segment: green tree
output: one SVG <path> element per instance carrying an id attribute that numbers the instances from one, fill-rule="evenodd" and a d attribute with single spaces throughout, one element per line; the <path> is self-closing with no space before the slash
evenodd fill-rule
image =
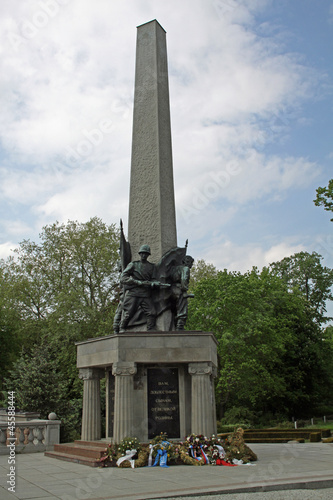
<path id="1" fill-rule="evenodd" d="M 331 318 L 325 316 L 326 310 L 326 302 L 333 299 L 332 291 L 333 279 L 333 270 L 321 265 L 322 257 L 315 252 L 310 253 L 306 252 L 299 252 L 290 257 L 287 257 L 278 262 L 270 264 L 270 268 L 274 274 L 282 278 L 288 286 L 288 290 L 292 292 L 297 289 L 301 291 L 314 315 L 314 316 L 319 325 L 326 322 Z"/>
<path id="2" fill-rule="evenodd" d="M 201 280 L 209 278 L 213 278 L 217 276 L 218 270 L 214 265 L 210 263 L 206 263 L 203 259 L 198 259 L 200 260 L 195 261 L 190 274 L 190 288 L 192 289 L 195 285 L 195 284 Z"/>
<path id="3" fill-rule="evenodd" d="M 44 342 L 43 343 L 34 345 L 32 350 L 24 350 L 11 371 L 11 378 L 6 380 L 7 390 L 17 390 L 16 397 L 17 406 L 20 410 L 31 411 L 38 411 L 43 419 L 47 418 L 48 413 L 52 411 L 58 411 L 57 407 L 61 397 L 64 387 L 64 380 L 60 368 L 60 364 L 55 351 Z"/>
<path id="4" fill-rule="evenodd" d="M 118 275 L 116 268 L 116 263 L 118 256 L 118 232 L 113 225 L 108 226 L 96 217 L 85 223 L 70 221 L 66 224 L 57 223 L 44 227 L 40 236 L 41 243 L 36 243 L 29 240 L 23 241 L 15 252 L 15 256 L 11 257 L 4 265 L 4 270 L 15 292 L 15 305 L 20 311 L 22 319 L 44 320 L 56 315 L 57 321 L 65 320 L 71 323 L 93 322 L 96 328 L 96 315 L 100 321 L 102 313 L 104 318 L 112 309 Z"/>
<path id="5" fill-rule="evenodd" d="M 16 403 L 18 409 L 22 411 L 34 411 L 39 412 L 42 419 L 47 419 L 49 412 L 56 412 L 58 418 L 62 420 L 62 439 L 66 441 L 79 438 L 80 432 L 80 426 L 82 402 L 82 395 L 79 391 L 76 398 L 71 397 L 68 381 L 62 368 L 62 362 L 59 358 L 56 345 L 50 346 L 45 338 L 41 344 L 36 344 L 29 350 L 24 349 L 20 357 L 14 364 L 9 376 L 5 382 L 7 390 L 11 391 L 15 391 Z"/>
<path id="6" fill-rule="evenodd" d="M 112 330 L 119 276 L 117 268 L 119 239 L 119 235 L 114 225 L 108 226 L 96 217 L 85 223 L 70 221 L 66 224 L 57 223 L 44 227 L 40 235 L 40 242 L 24 241 L 10 258 L 1 265 L 2 275 L 6 283 L 5 304 L 6 311 L 14 310 L 17 317 L 21 341 L 16 347 L 17 354 L 23 347 L 23 352 L 13 369 L 9 364 L 5 365 L 4 372 L 26 406 L 30 400 L 30 409 L 40 411 L 41 404 L 36 397 L 23 398 L 26 387 L 16 383 L 17 366 L 27 366 L 27 370 L 38 372 L 41 363 L 50 364 L 50 381 L 54 373 L 58 374 L 61 387 L 61 396 L 55 393 L 55 399 L 61 407 L 60 401 L 78 401 L 81 396 L 83 382 L 79 380 L 76 365 L 76 349 L 75 342 L 98 336 L 108 335 Z M 49 390 L 42 390 L 37 377 L 35 381 L 36 389 L 46 407 L 50 406 Z M 39 345 L 47 346 L 47 350 L 39 351 Z M 65 421 L 68 422 L 68 415 L 64 409 Z M 27 364 L 30 355 L 31 366 Z"/>
<path id="7" fill-rule="evenodd" d="M 223 416 L 224 412 L 234 407 L 240 408 L 239 413 L 244 413 L 244 408 L 256 414 L 279 413 L 291 416 L 304 415 L 304 411 L 315 405 L 323 391 L 318 392 L 318 380 L 328 381 L 327 372 L 319 367 L 323 359 L 322 352 L 321 330 L 311 315 L 307 303 L 301 290 L 296 287 L 291 294 L 287 284 L 278 274 L 267 268 L 260 272 L 255 268 L 250 272 L 243 274 L 235 272 L 219 271 L 217 276 L 201 280 L 193 286 L 195 297 L 190 303 L 188 329 L 213 331 L 218 339 L 218 349 L 220 364 L 216 387 L 219 415 Z"/>
<path id="8" fill-rule="evenodd" d="M 295 325 L 295 333 L 293 339 L 283 358 L 283 372 L 285 377 L 288 382 L 287 390 L 287 394 L 289 402 L 289 415 L 297 417 L 310 417 L 320 413 L 320 408 L 323 406 L 331 405 L 331 401 L 333 360 L 333 351 L 330 345 L 325 343 L 323 330 L 320 327 L 311 317 L 307 308 L 305 308 L 304 312 L 298 319 Z"/>
<path id="9" fill-rule="evenodd" d="M 18 356 L 20 343 L 19 318 L 15 310 L 10 307 L 7 299 L 8 299 L 9 288 L 4 276 L 2 269 L 0 267 L 0 343 L 1 347 L 0 352 L 0 392 L 3 388 L 3 380 L 8 370 Z"/>
<path id="10" fill-rule="evenodd" d="M 333 212 L 333 179 L 330 179 L 327 187 L 318 187 L 316 191 L 317 195 L 315 200 L 313 200 L 316 206 L 323 206 L 325 211 Z M 333 217 L 331 220 L 333 223 Z"/>
<path id="11" fill-rule="evenodd" d="M 189 328 L 213 331 L 217 337 L 219 342 L 218 350 L 221 363 L 217 391 L 220 407 L 221 417 L 229 404 L 241 406 L 250 404 L 252 408 L 258 406 L 258 402 L 263 399 L 267 402 L 282 390 L 279 372 L 273 369 L 284 351 L 284 344 L 278 336 L 274 335 L 276 326 L 275 316 L 270 313 L 274 306 L 273 296 L 268 297 L 269 284 L 267 282 L 270 274 L 265 271 L 266 282 L 260 279 L 257 269 L 244 275 L 240 273 L 223 271 L 218 273 L 217 277 L 199 281 L 194 290 L 195 297 L 191 303 Z M 276 279 L 276 286 L 280 286 L 280 281 Z"/>

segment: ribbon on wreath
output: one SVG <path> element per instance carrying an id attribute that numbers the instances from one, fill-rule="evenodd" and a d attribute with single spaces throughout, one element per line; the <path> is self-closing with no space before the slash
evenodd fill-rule
<path id="1" fill-rule="evenodd" d="M 203 460 L 205 464 L 209 464 L 209 459 L 205 452 L 204 453 L 203 447 L 204 446 L 200 445 L 202 457 L 202 461 Z"/>
<path id="2" fill-rule="evenodd" d="M 201 456 L 197 456 L 197 452 L 195 448 L 194 448 L 192 444 L 189 448 L 190 448 L 190 454 L 192 458 L 198 461 L 204 460 L 202 461 L 206 464 L 209 464 L 209 459 L 203 449 L 203 445 L 200 445 L 200 450 Z"/>
<path id="3" fill-rule="evenodd" d="M 216 461 L 216 465 L 219 465 L 232 467 L 237 466 L 237 464 L 231 463 L 226 461 L 222 459 L 217 459 Z"/>
<path id="4" fill-rule="evenodd" d="M 152 465 L 154 466 L 158 465 L 159 462 L 160 467 L 168 468 L 167 463 L 167 449 L 170 444 L 168 441 L 162 441 L 161 446 L 163 446 L 163 448 L 158 449 L 154 464 Z"/>
<path id="5" fill-rule="evenodd" d="M 198 461 L 202 458 L 201 457 L 197 457 L 196 450 L 193 446 L 194 445 L 190 445 L 189 448 L 190 452 L 190 456 L 194 459 Z"/>
<path id="6" fill-rule="evenodd" d="M 214 445 L 218 450 L 219 457 L 216 461 L 216 465 L 230 466 L 234 466 L 239 465 L 235 463 L 231 463 L 225 460 L 224 461 L 225 456 L 225 452 L 224 448 L 220 445 Z"/>
<path id="7" fill-rule="evenodd" d="M 150 444 L 149 447 L 149 452 L 148 463 L 148 467 L 151 467 L 152 465 L 152 456 L 154 447 L 158 446 L 156 445 L 154 445 Z"/>
<path id="8" fill-rule="evenodd" d="M 126 450 L 125 455 L 119 458 L 116 463 L 118 467 L 125 461 L 129 461 L 132 468 L 136 467 L 135 466 L 135 461 L 133 458 L 137 452 L 136 448 L 131 450 Z"/>

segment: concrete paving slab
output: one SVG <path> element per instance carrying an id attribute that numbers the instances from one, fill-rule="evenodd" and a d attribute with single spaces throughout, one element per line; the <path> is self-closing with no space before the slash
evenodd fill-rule
<path id="1" fill-rule="evenodd" d="M 49 496 L 39 497 L 38 500 L 59 500 L 59 498 L 60 497 L 51 495 Z"/>
<path id="2" fill-rule="evenodd" d="M 59 479 L 55 479 L 53 480 L 49 478 L 44 479 L 46 480 L 41 479 L 35 480 L 34 481 L 33 485 L 34 484 L 40 488 L 45 490 L 49 492 L 49 488 L 56 487 L 59 485 Z"/>
<path id="3" fill-rule="evenodd" d="M 298 488 L 317 491 L 321 488 L 333 487 L 333 444 L 313 443 L 300 444 L 254 444 L 250 446 L 260 459 L 252 466 L 225 467 L 213 466 L 193 467 L 189 466 L 175 466 L 168 468 L 141 468 L 133 469 L 101 468 L 97 469 L 74 463 L 62 462 L 39 453 L 16 456 L 16 492 L 12 493 L 7 492 L 6 477 L 8 470 L 7 456 L 0 456 L 0 500 L 29 499 L 33 498 L 37 500 L 48 499 L 75 500 L 83 498 L 90 500 L 137 500 L 182 498 L 188 496 L 197 497 L 200 493 L 200 500 L 211 494 L 215 500 L 222 495 L 223 500 L 227 500 L 227 495 L 243 495 L 239 500 L 245 500 L 245 494 L 251 500 L 257 500 L 257 494 L 265 492 L 269 493 L 289 490 L 283 498 L 293 498 L 288 494 Z"/>
<path id="4" fill-rule="evenodd" d="M 28 500 L 32 499 L 33 500 L 38 499 L 44 497 L 47 493 L 47 491 L 41 489 L 33 485 L 34 486 L 32 486 L 28 488 L 22 488 L 18 487 L 15 493 L 15 497 L 22 500 Z"/>
<path id="5" fill-rule="evenodd" d="M 257 493 L 248 493 L 228 494 L 209 496 L 197 496 L 191 497 L 191 500 L 286 500 L 287 497 L 290 500 L 331 500 L 333 497 L 333 489 L 307 490 L 301 489 L 303 490 L 274 491 Z M 188 500 L 190 497 L 173 497 L 168 500 Z"/>

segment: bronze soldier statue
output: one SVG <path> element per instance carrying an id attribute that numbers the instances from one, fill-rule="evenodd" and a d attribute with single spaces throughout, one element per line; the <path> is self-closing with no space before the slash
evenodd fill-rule
<path id="1" fill-rule="evenodd" d="M 120 281 L 124 288 L 124 297 L 122 305 L 122 318 L 120 324 L 120 330 L 125 330 L 138 308 L 142 309 L 147 319 L 147 330 L 151 331 L 156 329 L 156 313 L 153 301 L 151 295 L 152 288 L 160 284 L 154 281 L 156 273 L 156 266 L 152 263 L 148 262 L 148 258 L 151 253 L 149 245 L 142 245 L 139 250 L 140 260 L 134 261 L 127 265 L 121 276 Z"/>
<path id="2" fill-rule="evenodd" d="M 173 283 L 171 290 L 171 298 L 175 303 L 176 316 L 175 317 L 175 324 L 176 330 L 184 330 L 188 314 L 188 298 L 194 296 L 188 294 L 189 281 L 190 277 L 190 269 L 192 268 L 194 260 L 190 255 L 183 257 L 182 265 L 174 266 L 171 271 L 171 278 Z"/>

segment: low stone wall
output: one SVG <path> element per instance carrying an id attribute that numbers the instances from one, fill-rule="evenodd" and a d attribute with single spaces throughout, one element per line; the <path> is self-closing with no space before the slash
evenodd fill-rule
<path id="1" fill-rule="evenodd" d="M 244 429 L 244 439 L 246 443 L 285 443 L 293 440 L 301 442 L 305 442 L 305 440 L 309 440 L 311 442 L 320 442 L 324 438 L 328 438 L 332 435 L 330 429 L 304 429 L 277 429 L 274 428 L 270 429 Z M 219 433 L 218 437 L 225 439 L 231 434 L 229 433 Z"/>
<path id="2" fill-rule="evenodd" d="M 15 445 L 15 449 L 16 453 L 27 453 L 40 452 L 52 450 L 54 444 L 59 444 L 60 440 L 60 430 L 61 420 L 43 420 L 37 419 L 33 420 L 20 421 L 15 423 L 15 442 L 10 433 L 8 427 L 8 423 L 5 421 L 0 421 L 0 455 L 4 455 L 9 454 L 9 445 Z"/>
<path id="3" fill-rule="evenodd" d="M 301 438 L 308 440 L 310 440 L 310 435 L 315 434 L 319 436 L 318 442 L 325 437 L 330 437 L 331 433 L 330 429 L 322 429 L 318 428 L 306 429 L 305 428 L 299 429 L 273 429 L 246 429 L 244 432 L 244 439 L 263 438 L 289 438 L 289 440 Z"/>

